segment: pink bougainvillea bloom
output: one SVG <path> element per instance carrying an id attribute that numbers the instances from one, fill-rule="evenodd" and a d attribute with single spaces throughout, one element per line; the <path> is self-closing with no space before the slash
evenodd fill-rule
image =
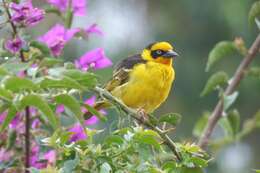
<path id="1" fill-rule="evenodd" d="M 62 105 L 58 105 L 56 108 L 56 112 L 55 110 L 56 114 L 58 114 L 62 113 L 66 110 L 65 109 L 64 105 L 60 104 Z"/>
<path id="2" fill-rule="evenodd" d="M 10 7 L 12 10 L 12 16 L 11 20 L 16 23 L 19 23 L 26 26 L 33 26 L 37 24 L 44 18 L 45 12 L 44 10 L 37 8 L 33 7 L 31 2 L 32 1 L 28 0 L 26 2 L 19 4 L 14 3 L 10 3 Z"/>
<path id="3" fill-rule="evenodd" d="M 86 12 L 87 0 L 72 0 L 71 4 L 72 8 L 73 14 L 77 16 L 82 16 L 86 15 Z M 57 8 L 62 12 L 65 12 L 67 9 L 69 5 L 69 0 L 47 0 L 47 2 L 51 4 Z"/>
<path id="4" fill-rule="evenodd" d="M 56 24 L 55 26 L 50 29 L 47 33 L 42 36 L 39 37 L 38 40 L 44 43 L 49 47 L 51 51 L 54 56 L 59 56 L 61 53 L 65 45 L 76 33 L 80 31 L 81 30 L 77 28 L 71 29 L 67 29 L 63 26 L 59 24 Z"/>
<path id="5" fill-rule="evenodd" d="M 76 67 L 82 70 L 86 71 L 90 68 L 96 69 L 100 69 L 108 67 L 112 65 L 112 61 L 107 57 L 105 56 L 104 49 L 102 48 L 97 48 L 95 49 L 90 51 L 86 53 L 78 59 L 75 62 Z"/>
<path id="6" fill-rule="evenodd" d="M 38 119 L 34 119 L 31 125 L 32 128 L 35 129 L 39 127 L 40 125 L 40 120 Z"/>
<path id="7" fill-rule="evenodd" d="M 85 120 L 84 124 L 87 125 L 93 125 L 98 123 L 99 121 L 99 119 L 94 115 L 92 115 L 89 119 Z M 92 106 L 94 105 L 96 101 L 96 97 L 94 96 L 91 97 L 85 101 L 85 104 L 87 104 L 91 106 Z M 98 111 L 104 115 L 107 113 L 103 110 Z M 87 111 L 83 106 L 82 111 L 84 113 L 88 112 Z"/>
<path id="8" fill-rule="evenodd" d="M 104 35 L 103 31 L 99 28 L 97 24 L 93 24 L 89 26 L 85 29 L 85 32 L 87 36 L 90 34 L 96 34 L 100 36 L 104 36 Z"/>
<path id="9" fill-rule="evenodd" d="M 72 7 L 74 15 L 78 16 L 82 16 L 86 15 L 86 7 L 87 3 L 86 5 L 87 0 L 72 0 Z"/>
<path id="10" fill-rule="evenodd" d="M 4 148 L 0 148 L 0 163 L 10 161 L 10 160 L 13 156 L 13 154 L 11 150 L 7 150 Z"/>
<path id="11" fill-rule="evenodd" d="M 72 133 L 70 137 L 70 142 L 75 142 L 81 140 L 85 140 L 87 138 L 87 134 L 85 133 L 84 128 L 79 124 L 81 123 L 77 123 L 73 125 L 74 126 L 70 128 L 69 131 L 70 132 Z"/>
<path id="12" fill-rule="evenodd" d="M 47 160 L 47 164 L 50 165 L 51 165 L 55 164 L 56 160 L 56 154 L 55 150 L 50 150 L 44 154 L 44 159 Z"/>
<path id="13" fill-rule="evenodd" d="M 12 53 L 14 53 L 12 54 L 16 53 L 21 50 L 22 47 L 24 43 L 19 37 L 16 37 L 16 38 L 8 40 L 5 42 L 5 49 L 6 49 Z"/>

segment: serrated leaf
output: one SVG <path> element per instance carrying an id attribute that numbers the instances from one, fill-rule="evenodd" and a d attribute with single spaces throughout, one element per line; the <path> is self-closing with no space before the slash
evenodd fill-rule
<path id="1" fill-rule="evenodd" d="M 82 85 L 88 88 L 92 88 L 96 86 L 97 84 L 97 76 L 95 74 L 87 72 L 83 72 L 79 70 L 73 69 L 72 70 L 68 70 L 64 71 L 63 75 L 64 75 L 71 78 L 75 80 Z"/>
<path id="2" fill-rule="evenodd" d="M 42 53 L 43 55 L 48 56 L 50 55 L 50 51 L 48 47 L 43 43 L 36 41 L 31 41 L 29 46 L 32 47 L 39 49 Z"/>
<path id="3" fill-rule="evenodd" d="M 66 77 L 64 77 L 60 79 L 56 79 L 48 77 L 44 78 L 40 83 L 40 87 L 43 88 L 56 88 L 71 89 L 75 89 L 84 90 L 84 87 L 82 86 L 76 81 L 70 78 Z"/>
<path id="4" fill-rule="evenodd" d="M 107 117 L 106 117 L 94 108 L 91 106 L 87 104 L 82 105 L 93 115 L 97 116 L 101 121 L 107 121 Z"/>
<path id="5" fill-rule="evenodd" d="M 50 124 L 51 124 L 54 129 L 58 128 L 58 120 L 56 116 L 53 112 L 51 108 L 49 106 L 47 102 L 41 97 L 37 95 L 32 94 L 30 95 L 24 96 L 20 102 L 19 108 L 20 112 L 22 110 L 27 106 L 31 106 L 35 107 L 45 115 L 47 119 L 48 119 Z"/>
<path id="6" fill-rule="evenodd" d="M 54 58 L 44 58 L 39 65 L 39 67 L 52 67 L 58 64 L 62 64 L 60 63 L 64 62 L 60 59 Z"/>
<path id="7" fill-rule="evenodd" d="M 256 17 L 260 15 L 260 1 L 255 2 L 253 5 L 252 5 L 250 10 L 249 12 L 248 19 L 251 26 L 253 24 Z"/>
<path id="8" fill-rule="evenodd" d="M 230 41 L 222 41 L 218 43 L 217 43 L 211 51 L 210 51 L 206 68 L 206 71 L 209 71 L 212 66 L 216 63 L 224 58 L 233 54 L 238 51 L 234 43 Z"/>
<path id="9" fill-rule="evenodd" d="M 226 111 L 236 100 L 238 96 L 238 92 L 237 91 L 232 94 L 227 96 L 225 94 L 224 96 L 224 111 Z"/>
<path id="10" fill-rule="evenodd" d="M 112 171 L 112 169 L 110 165 L 106 162 L 102 164 L 100 168 L 100 173 L 111 173 Z"/>
<path id="11" fill-rule="evenodd" d="M 226 84 L 227 84 L 228 80 L 228 76 L 225 72 L 221 71 L 219 72 L 218 72 L 212 75 L 208 80 L 201 94 L 201 96 L 204 96 L 208 94 L 214 90 L 218 87 L 223 85 Z"/>
<path id="12" fill-rule="evenodd" d="M 13 119 L 16 115 L 17 111 L 15 107 L 16 106 L 11 105 L 8 110 L 8 112 L 4 120 L 1 125 L 0 132 L 1 134 L 4 129 L 5 131 L 5 129 Z"/>
<path id="13" fill-rule="evenodd" d="M 21 78 L 14 76 L 10 77 L 9 77 L 4 80 L 3 85 L 4 83 L 4 88 L 10 90 L 14 92 L 18 92 L 24 90 L 37 90 L 38 88 L 39 87 L 30 80 L 26 78 Z"/>
<path id="14" fill-rule="evenodd" d="M 196 137 L 200 137 L 206 127 L 208 120 L 209 116 L 209 112 L 205 112 L 207 113 L 204 113 L 201 117 L 196 123 L 194 128 L 193 129 L 193 135 Z"/>
<path id="15" fill-rule="evenodd" d="M 66 107 L 72 111 L 75 116 L 81 124 L 83 126 L 84 126 L 84 122 L 83 120 L 81 108 L 80 103 L 78 103 L 78 101 L 73 97 L 69 95 L 65 94 L 62 94 L 55 97 L 55 99 L 56 103 L 64 105 Z"/>
<path id="16" fill-rule="evenodd" d="M 175 126 L 180 123 L 181 119 L 181 115 L 176 113 L 171 113 L 164 115 L 159 118 L 159 122 L 165 122 L 170 124 L 174 126 Z"/>
<path id="17" fill-rule="evenodd" d="M 0 89 L 0 98 L 7 101 L 11 102 L 11 101 L 13 98 L 12 92 L 11 92 L 8 90 L 1 88 Z"/>

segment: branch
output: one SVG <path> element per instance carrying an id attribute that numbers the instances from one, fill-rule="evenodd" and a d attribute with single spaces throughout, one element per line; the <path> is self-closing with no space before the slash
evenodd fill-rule
<path id="1" fill-rule="evenodd" d="M 260 33 L 250 48 L 246 56 L 245 56 L 240 64 L 237 69 L 231 81 L 231 82 L 227 87 L 224 93 L 226 95 L 231 95 L 235 90 L 237 88 L 244 76 L 244 73 L 246 69 L 247 69 L 249 65 L 255 57 L 260 47 Z M 209 141 L 209 139 L 218 121 L 221 117 L 223 112 L 223 100 L 219 100 L 219 101 L 216 106 L 209 119 L 206 127 L 198 143 L 198 144 L 201 148 L 205 148 L 207 145 Z"/>
<path id="2" fill-rule="evenodd" d="M 182 159 L 180 155 L 177 150 L 176 145 L 166 133 L 158 127 L 153 125 L 149 120 L 143 120 L 143 119 L 138 111 L 135 110 L 130 108 L 123 103 L 118 99 L 111 95 L 107 90 L 97 87 L 95 87 L 94 91 L 98 93 L 101 96 L 108 100 L 122 109 L 125 113 L 129 115 L 140 123 L 153 130 L 157 132 L 164 141 L 164 142 L 172 151 L 176 157 L 178 161 L 181 161 Z"/>
<path id="3" fill-rule="evenodd" d="M 29 173 L 30 171 L 27 169 L 30 168 L 30 128 L 31 124 L 30 119 L 30 109 L 28 105 L 25 109 L 25 164 L 24 162 L 25 168 L 25 173 Z M 15 38 L 16 37 L 18 33 L 17 29 L 15 25 L 11 19 L 12 17 L 8 7 L 8 4 L 4 1 L 6 0 L 2 0 L 5 11 L 7 15 L 8 20 L 11 26 L 13 33 L 13 38 Z M 23 52 L 22 48 L 19 52 L 21 62 L 26 62 Z M 25 69 L 25 73 L 27 72 Z"/>

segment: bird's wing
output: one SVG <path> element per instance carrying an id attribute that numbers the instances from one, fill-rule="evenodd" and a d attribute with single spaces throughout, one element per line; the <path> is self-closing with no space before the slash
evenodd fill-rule
<path id="1" fill-rule="evenodd" d="M 124 84 L 128 81 L 129 77 L 129 73 L 133 68 L 135 65 L 144 63 L 147 61 L 143 59 L 142 58 L 140 54 L 138 54 L 129 57 L 123 60 L 119 63 L 116 66 L 114 71 L 113 72 L 113 76 L 111 80 L 107 82 L 105 86 L 103 87 L 109 91 L 111 91 L 115 89 L 115 88 Z"/>

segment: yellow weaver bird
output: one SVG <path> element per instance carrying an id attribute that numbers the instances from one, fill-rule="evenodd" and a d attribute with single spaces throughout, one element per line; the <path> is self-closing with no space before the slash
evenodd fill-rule
<path id="1" fill-rule="evenodd" d="M 122 100 L 124 104 L 131 108 L 144 111 L 146 113 L 151 113 L 156 109 L 166 100 L 168 96 L 173 82 L 175 78 L 175 72 L 173 66 L 172 66 L 174 58 L 179 55 L 174 51 L 172 46 L 167 42 L 156 42 L 147 46 L 141 53 L 127 58 L 121 61 L 116 67 L 113 73 L 113 78 L 103 87 L 108 91 L 114 96 Z M 97 110 L 111 106 L 106 100 L 96 102 L 94 106 Z"/>

